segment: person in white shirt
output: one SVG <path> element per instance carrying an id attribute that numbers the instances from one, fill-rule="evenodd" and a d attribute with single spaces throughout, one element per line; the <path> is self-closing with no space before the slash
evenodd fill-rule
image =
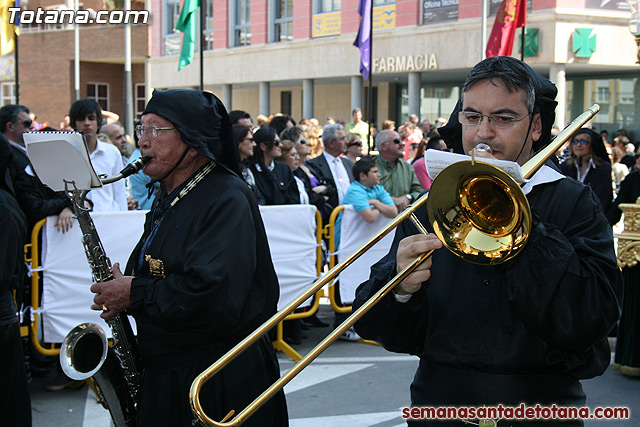
<path id="1" fill-rule="evenodd" d="M 97 174 L 103 174 L 110 176 L 118 174 L 123 167 L 121 153 L 114 145 L 102 142 L 96 138 L 103 119 L 100 106 L 96 101 L 87 98 L 76 101 L 72 104 L 69 114 L 71 126 L 77 131 L 84 135 L 90 156 L 91 162 Z M 120 180 L 106 185 L 99 189 L 91 190 L 87 197 L 92 203 L 94 212 L 127 211 L 127 201 L 124 180 Z"/>

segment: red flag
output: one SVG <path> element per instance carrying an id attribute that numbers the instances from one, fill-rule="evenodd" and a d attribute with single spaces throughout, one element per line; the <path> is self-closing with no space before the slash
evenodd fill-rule
<path id="1" fill-rule="evenodd" d="M 496 17 L 493 28 L 486 47 L 486 57 L 501 56 L 510 56 L 512 52 L 514 37 L 516 28 L 525 26 L 526 22 L 526 14 L 527 0 L 503 0 Z"/>

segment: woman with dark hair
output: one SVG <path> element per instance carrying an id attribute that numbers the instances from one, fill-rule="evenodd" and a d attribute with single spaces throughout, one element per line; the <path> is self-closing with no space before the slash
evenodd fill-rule
<path id="1" fill-rule="evenodd" d="M 275 159 L 282 155 L 281 143 L 277 134 L 273 128 L 261 128 L 252 135 L 256 145 L 253 156 L 250 157 L 250 168 L 255 180 L 256 187 L 260 195 L 258 203 L 262 205 L 270 205 L 295 204 L 299 203 L 299 193 L 292 173 L 287 165 Z"/>
<path id="2" fill-rule="evenodd" d="M 251 128 L 240 124 L 232 125 L 232 133 L 233 141 L 239 161 L 238 165 L 243 178 L 255 194 L 259 204 L 264 204 L 264 198 L 256 186 L 256 182 L 253 173 L 249 167 L 250 163 L 249 159 L 254 153 L 254 149 L 256 145 L 252 135 Z"/>
<path id="3" fill-rule="evenodd" d="M 565 175 L 576 179 L 590 186 L 592 190 L 600 201 L 604 211 L 606 213 L 613 199 L 612 170 L 611 164 L 601 137 L 597 132 L 587 128 L 582 128 L 575 133 L 572 137 L 570 148 L 570 157 L 560 165 L 561 170 Z"/>

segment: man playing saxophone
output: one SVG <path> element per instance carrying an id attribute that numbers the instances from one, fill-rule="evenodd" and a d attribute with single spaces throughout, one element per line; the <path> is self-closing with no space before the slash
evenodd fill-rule
<path id="1" fill-rule="evenodd" d="M 131 255 L 124 275 L 114 266 L 114 281 L 93 284 L 91 290 L 95 293 L 93 310 L 103 310 L 102 317 L 107 319 L 124 310 L 135 317 L 144 371 L 137 416 L 138 426 L 191 426 L 194 418 L 189 403 L 189 389 L 195 377 L 275 312 L 279 291 L 264 228 L 254 196 L 239 175 L 229 119 L 222 103 L 211 93 L 188 90 L 155 91 L 136 129 L 142 156 L 152 158 L 143 171 L 163 186 L 147 217 L 142 237 Z M 232 409 L 243 408 L 279 376 L 278 362 L 269 339 L 263 338 L 202 389 L 201 399 L 206 412 L 221 420 Z M 288 425 L 285 399 L 282 392 L 245 425 L 282 426 Z"/>
<path id="2" fill-rule="evenodd" d="M 359 306 L 420 254 L 435 249 L 435 254 L 410 275 L 356 324 L 355 329 L 362 337 L 379 341 L 390 351 L 420 355 L 420 364 L 411 387 L 411 405 L 421 407 L 488 407 L 528 405 L 583 407 L 586 399 L 579 380 L 601 375 L 609 364 L 610 352 L 607 336 L 619 318 L 622 282 L 614 251 L 612 233 L 599 204 L 589 187 L 561 175 L 555 165 L 548 161 L 524 188 L 532 213 L 532 224 L 528 242 L 515 258 L 499 265 L 478 265 L 470 263 L 441 248 L 442 244 L 434 234 L 422 235 L 408 221 L 399 227 L 389 254 L 372 267 L 370 280 L 359 287 L 354 309 Z M 548 144 L 555 115 L 556 86 L 520 61 L 509 57 L 491 57 L 477 64 L 467 77 L 459 103 L 440 134 L 456 152 L 467 154 L 479 144 L 489 145 L 492 153 L 485 156 L 524 163 L 540 148 Z M 504 426 L 539 425 L 539 421 L 495 420 L 481 425 Z M 451 419 L 433 424 L 439 426 L 464 426 L 465 419 Z M 415 213 L 423 224 L 430 224 L 426 207 L 429 201 Z M 571 420 L 566 425 L 583 425 L 581 420 Z M 548 425 L 566 424 L 556 419 Z"/>

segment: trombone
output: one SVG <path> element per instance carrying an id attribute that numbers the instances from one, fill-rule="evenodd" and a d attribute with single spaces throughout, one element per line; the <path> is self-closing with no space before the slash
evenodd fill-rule
<path id="1" fill-rule="evenodd" d="M 396 286 L 432 255 L 433 251 L 422 254 L 401 271 L 339 326 L 251 403 L 234 417 L 235 411 L 231 410 L 219 423 L 205 414 L 199 399 L 200 389 L 213 376 L 286 317 L 291 312 L 339 274 L 344 269 L 386 235 L 407 219 L 411 219 L 421 233 L 427 233 L 413 213 L 425 204 L 428 198 L 434 199 L 428 207 L 428 214 L 435 232 L 446 247 L 458 256 L 470 262 L 487 265 L 498 264 L 514 257 L 524 247 L 529 235 L 531 224 L 531 211 L 525 195 L 519 184 L 505 172 L 492 165 L 476 160 L 455 163 L 442 170 L 434 180 L 429 193 L 419 198 L 365 244 L 319 279 L 311 287 L 263 324 L 198 376 L 192 383 L 189 398 L 193 413 L 204 425 L 221 427 L 240 425 L 279 391 Z M 571 136 L 601 109 L 595 104 L 570 123 L 547 147 L 541 150 L 522 166 L 522 175 L 528 180 Z"/>

